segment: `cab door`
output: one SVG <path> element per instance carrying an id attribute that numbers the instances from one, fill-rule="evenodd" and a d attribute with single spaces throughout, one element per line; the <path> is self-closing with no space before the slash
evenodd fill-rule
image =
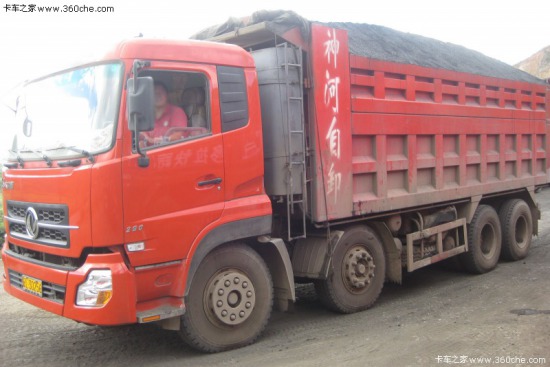
<path id="1" fill-rule="evenodd" d="M 204 116 L 201 126 L 192 126 L 196 119 L 188 116 L 188 127 L 172 129 L 179 135 L 165 136 L 164 141 L 152 146 L 142 146 L 149 159 L 149 166 L 144 168 L 138 166 L 138 155 L 132 147 L 131 131 L 125 131 L 125 149 L 128 153 L 123 160 L 123 195 L 125 240 L 126 244 L 143 242 L 146 249 L 128 253 L 133 266 L 158 264 L 184 258 L 187 254 L 192 243 L 203 229 L 220 217 L 224 207 L 224 160 L 217 89 L 216 69 L 212 66 L 183 64 L 152 62 L 151 68 L 140 72 L 140 76 L 152 76 L 154 80 L 162 82 L 168 89 L 170 104 L 187 112 L 201 110 Z M 186 90 L 192 89 L 203 93 L 203 98 L 196 98 L 192 101 L 185 100 Z M 189 103 L 196 104 L 190 109 Z"/>

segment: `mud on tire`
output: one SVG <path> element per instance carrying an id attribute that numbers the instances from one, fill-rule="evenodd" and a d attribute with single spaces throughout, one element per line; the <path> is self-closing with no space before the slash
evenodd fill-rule
<path id="1" fill-rule="evenodd" d="M 315 288 L 321 302 L 330 310 L 341 313 L 351 313 L 363 310 L 372 306 L 377 299 L 383 287 L 385 275 L 385 259 L 383 247 L 381 242 L 373 230 L 365 226 L 359 226 L 347 229 L 334 250 L 332 261 L 332 270 L 327 279 L 315 281 Z"/>
<path id="2" fill-rule="evenodd" d="M 499 214 L 502 230 L 502 249 L 501 258 L 512 261 L 520 260 L 526 257 L 530 249 L 533 231 L 533 225 L 531 211 L 526 202 L 520 199 L 513 199 L 506 202 L 500 209 Z"/>
<path id="3" fill-rule="evenodd" d="M 461 263 L 468 272 L 478 274 L 486 273 L 492 270 L 497 266 L 501 250 L 501 241 L 502 235 L 499 217 L 494 208 L 488 205 L 479 205 L 470 224 L 468 226 L 468 245 L 469 251 L 460 255 Z"/>
<path id="4" fill-rule="evenodd" d="M 195 349 L 205 352 L 217 352 L 241 347 L 253 343 L 266 326 L 271 313 L 273 301 L 273 292 L 271 276 L 263 259 L 251 248 L 243 244 L 230 244 L 216 249 L 205 257 L 194 275 L 186 302 L 186 312 L 181 318 L 181 328 L 180 333 L 184 341 Z"/>

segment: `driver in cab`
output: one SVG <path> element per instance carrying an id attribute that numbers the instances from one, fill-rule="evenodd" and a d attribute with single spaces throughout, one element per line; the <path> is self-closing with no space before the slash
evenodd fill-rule
<path id="1" fill-rule="evenodd" d="M 143 139 L 140 145 L 145 147 L 150 146 L 164 144 L 162 143 L 178 140 L 182 138 L 182 132 L 178 131 L 170 134 L 167 137 L 166 134 L 170 129 L 175 127 L 182 128 L 186 128 L 188 123 L 186 114 L 180 107 L 170 104 L 168 100 L 168 91 L 166 86 L 162 82 L 155 81 L 154 85 L 155 101 L 155 127 L 153 131 L 142 133 L 142 137 Z"/>

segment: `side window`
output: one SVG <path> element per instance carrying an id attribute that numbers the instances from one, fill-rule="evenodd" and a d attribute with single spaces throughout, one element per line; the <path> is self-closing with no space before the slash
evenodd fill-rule
<path id="1" fill-rule="evenodd" d="M 155 86 L 155 127 L 153 131 L 140 133 L 140 148 L 147 149 L 172 144 L 210 134 L 211 128 L 208 80 L 204 74 L 196 72 L 182 72 L 158 70 L 144 70 L 139 76 L 152 76 Z"/>
<path id="2" fill-rule="evenodd" d="M 248 121 L 248 105 L 246 83 L 243 68 L 219 66 L 217 68 L 219 91 L 221 114 L 222 128 L 222 132 L 234 130 L 247 125 Z"/>

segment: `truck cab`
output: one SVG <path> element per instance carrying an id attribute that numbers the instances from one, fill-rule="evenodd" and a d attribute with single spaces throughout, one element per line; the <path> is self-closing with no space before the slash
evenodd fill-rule
<path id="1" fill-rule="evenodd" d="M 268 235 L 271 230 L 271 205 L 263 186 L 263 152 L 257 79 L 252 57 L 238 46 L 189 41 L 166 41 L 135 39 L 118 44 L 101 60 L 29 82 L 19 97 L 16 116 L 22 128 L 14 138 L 10 159 L 4 170 L 4 197 L 7 234 L 2 253 L 5 269 L 4 287 L 8 293 L 46 310 L 84 323 L 106 325 L 153 321 L 177 317 L 185 312 L 184 298 L 189 270 L 198 267 L 189 260 L 203 257 L 214 247 L 232 240 Z M 151 79 L 165 88 L 169 105 L 185 114 L 185 123 L 174 128 L 155 116 L 151 131 L 131 130 L 127 102 L 132 86 L 129 81 Z M 147 136 L 156 136 L 157 140 L 147 140 Z M 140 69 L 132 67 L 142 61 Z M 139 163 L 145 156 L 147 165 Z"/>

